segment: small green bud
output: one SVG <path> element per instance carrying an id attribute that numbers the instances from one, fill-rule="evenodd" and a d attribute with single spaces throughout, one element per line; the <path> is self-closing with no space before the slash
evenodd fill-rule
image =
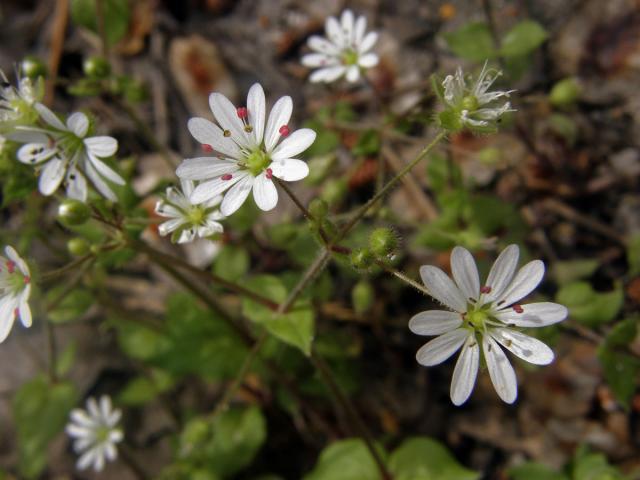
<path id="1" fill-rule="evenodd" d="M 309 204 L 308 209 L 311 214 L 314 218 L 314 219 L 318 221 L 322 219 L 327 216 L 329 208 L 327 202 L 319 198 L 314 198 Z"/>
<path id="2" fill-rule="evenodd" d="M 109 63 L 105 58 L 97 56 L 93 56 L 95 57 L 90 57 L 84 60 L 83 66 L 83 70 L 86 76 L 96 79 L 103 79 L 108 77 L 111 71 L 111 67 Z"/>
<path id="3" fill-rule="evenodd" d="M 62 223 L 66 225 L 80 225 L 85 223 L 91 216 L 91 209 L 84 203 L 75 199 L 66 199 L 59 205 L 57 218 Z"/>
<path id="4" fill-rule="evenodd" d="M 45 77 L 47 73 L 47 68 L 42 60 L 34 56 L 26 56 L 21 63 L 21 70 L 24 75 L 29 78 L 33 80 L 37 79 L 39 77 Z"/>
<path id="5" fill-rule="evenodd" d="M 333 240 L 337 235 L 338 234 L 338 230 L 334 223 L 329 220 L 325 218 L 320 222 L 320 226 L 328 238 L 329 240 Z"/>
<path id="6" fill-rule="evenodd" d="M 549 97 L 550 103 L 555 107 L 561 108 L 573 105 L 579 98 L 581 91 L 580 86 L 575 78 L 571 77 L 570 78 L 566 78 L 556 83 L 551 90 Z"/>
<path id="7" fill-rule="evenodd" d="M 375 296 L 374 290 L 371 284 L 367 281 L 362 280 L 357 283 L 352 290 L 351 294 L 353 307 L 356 313 L 363 314 L 369 310 L 373 304 Z"/>
<path id="8" fill-rule="evenodd" d="M 378 257 L 388 257 L 393 254 L 398 245 L 398 239 L 395 233 L 391 229 L 382 227 L 374 230 L 369 237 L 369 248 L 374 255 Z"/>
<path id="9" fill-rule="evenodd" d="M 369 250 L 365 248 L 358 249 L 354 249 L 350 255 L 350 259 L 352 266 L 356 269 L 361 270 L 365 270 L 370 268 L 374 260 L 373 256 Z"/>
<path id="10" fill-rule="evenodd" d="M 67 249 L 72 255 L 80 257 L 88 254 L 90 250 L 91 246 L 87 240 L 78 236 L 67 241 Z"/>
<path id="11" fill-rule="evenodd" d="M 340 203 L 347 193 L 347 183 L 345 179 L 329 179 L 325 184 L 320 196 L 324 200 L 331 206 Z"/>

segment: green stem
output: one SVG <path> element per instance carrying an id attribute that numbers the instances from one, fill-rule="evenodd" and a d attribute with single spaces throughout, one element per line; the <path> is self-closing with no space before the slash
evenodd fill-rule
<path id="1" fill-rule="evenodd" d="M 379 260 L 376 260 L 375 263 L 384 270 L 394 276 L 416 289 L 422 293 L 431 296 L 426 287 L 415 281 L 406 275 L 402 272 L 390 266 L 383 261 Z"/>
<path id="2" fill-rule="evenodd" d="M 287 313 L 304 290 L 316 277 L 325 267 L 331 257 L 331 252 L 327 249 L 323 249 L 314 262 L 307 270 L 300 280 L 291 291 L 285 301 L 278 307 L 277 312 L 281 314 Z"/>
<path id="3" fill-rule="evenodd" d="M 43 272 L 40 276 L 40 282 L 46 282 L 50 280 L 54 279 L 68 272 L 73 270 L 77 267 L 81 265 L 86 261 L 93 257 L 93 254 L 88 254 L 74 260 L 67 264 L 57 269 L 52 270 L 47 272 Z"/>

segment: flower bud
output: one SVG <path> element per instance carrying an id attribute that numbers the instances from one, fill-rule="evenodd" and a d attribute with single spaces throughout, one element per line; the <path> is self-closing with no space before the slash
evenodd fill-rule
<path id="1" fill-rule="evenodd" d="M 42 60 L 36 57 L 32 56 L 26 56 L 21 63 L 21 70 L 24 76 L 28 77 L 30 79 L 34 80 L 39 77 L 43 77 L 47 75 L 47 70 L 46 66 Z"/>
<path id="2" fill-rule="evenodd" d="M 80 225 L 86 222 L 91 217 L 91 209 L 84 203 L 75 199 L 66 199 L 59 205 L 57 218 L 62 223 L 66 225 Z"/>
<path id="3" fill-rule="evenodd" d="M 362 270 L 366 270 L 370 268 L 374 260 L 373 256 L 369 249 L 363 248 L 359 248 L 352 251 L 350 255 L 350 260 L 351 264 L 355 269 Z"/>
<path id="4" fill-rule="evenodd" d="M 90 246 L 89 242 L 85 239 L 80 237 L 75 237 L 68 240 L 67 245 L 67 249 L 72 255 L 80 257 L 88 254 L 90 250 Z"/>
<path id="5" fill-rule="evenodd" d="M 94 56 L 95 57 L 90 57 L 84 60 L 83 66 L 83 70 L 86 76 L 96 79 L 103 79 L 109 76 L 111 71 L 111 67 L 109 63 L 106 59 L 102 57 Z"/>
<path id="6" fill-rule="evenodd" d="M 388 257 L 393 254 L 398 245 L 398 239 L 395 233 L 389 228 L 382 227 L 374 230 L 369 237 L 369 248 L 374 255 L 378 257 Z"/>
<path id="7" fill-rule="evenodd" d="M 345 179 L 329 179 L 325 184 L 323 189 L 321 193 L 321 198 L 327 202 L 330 206 L 340 203 L 347 193 L 347 183 Z"/>
<path id="8" fill-rule="evenodd" d="M 561 108 L 570 106 L 578 100 L 581 91 L 580 86 L 575 78 L 569 77 L 571 78 L 566 78 L 556 83 L 551 90 L 549 97 L 550 103 L 555 107 Z"/>
<path id="9" fill-rule="evenodd" d="M 314 198 L 309 204 L 308 209 L 309 211 L 316 221 L 322 220 L 328 213 L 329 206 L 328 206 L 327 202 L 319 198 Z"/>
<path id="10" fill-rule="evenodd" d="M 362 280 L 357 283 L 352 290 L 351 294 L 354 311 L 359 314 L 364 314 L 370 309 L 374 301 L 375 293 L 373 288 L 370 282 Z"/>

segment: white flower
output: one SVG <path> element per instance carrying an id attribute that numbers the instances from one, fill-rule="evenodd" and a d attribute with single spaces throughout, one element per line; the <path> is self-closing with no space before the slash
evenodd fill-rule
<path id="1" fill-rule="evenodd" d="M 86 401 L 86 410 L 74 409 L 70 415 L 70 421 L 66 427 L 67 434 L 74 439 L 73 447 L 75 452 L 81 455 L 76 465 L 80 471 L 92 466 L 95 471 L 102 471 L 107 460 L 114 461 L 117 456 L 116 444 L 123 440 L 123 433 L 117 426 L 121 416 L 121 410 L 113 409 L 111 399 L 107 396 L 101 396 L 99 403 L 92 397 Z"/>
<path id="2" fill-rule="evenodd" d="M 468 86 L 461 68 L 457 69 L 455 75 L 449 75 L 443 80 L 444 100 L 448 107 L 454 111 L 459 122 L 463 125 L 474 127 L 491 127 L 504 113 L 514 111 L 509 102 L 497 102 L 504 98 L 508 98 L 515 90 L 505 91 L 487 91 L 501 74 L 501 72 L 488 68 L 486 61 L 477 79 Z"/>
<path id="3" fill-rule="evenodd" d="M 87 197 L 87 184 L 85 175 L 89 178 L 97 190 L 106 198 L 112 201 L 118 200 L 106 181 L 107 180 L 119 185 L 125 185 L 124 179 L 100 159 L 114 155 L 118 147 L 117 140 L 109 136 L 100 136 L 86 137 L 90 122 L 84 113 L 76 112 L 69 116 L 65 124 L 47 107 L 39 103 L 34 106 L 43 120 L 51 128 L 19 127 L 10 138 L 25 143 L 17 152 L 18 159 L 24 164 L 42 166 L 39 181 L 39 190 L 44 195 L 52 195 L 64 180 L 68 197 L 84 201 Z"/>
<path id="4" fill-rule="evenodd" d="M 19 318 L 24 327 L 30 327 L 32 323 L 32 317 L 30 308 L 28 302 L 31 290 L 31 281 L 29 267 L 11 246 L 5 246 L 5 254 L 7 258 L 0 256 L 0 342 L 4 341 L 12 327 L 15 320 Z"/>
<path id="5" fill-rule="evenodd" d="M 189 198 L 194 189 L 194 182 L 189 180 L 181 180 L 182 191 L 175 187 L 168 187 L 165 198 L 156 203 L 155 211 L 159 215 L 171 219 L 161 224 L 158 228 L 160 235 L 165 236 L 173 232 L 178 243 L 185 243 L 193 241 L 196 237 L 204 238 L 223 231 L 223 227 L 218 221 L 224 217 L 217 208 L 223 197 L 218 196 L 200 204 L 194 205 Z"/>
<path id="6" fill-rule="evenodd" d="M 301 160 L 294 158 L 308 148 L 315 140 L 316 134 L 312 129 L 304 128 L 291 132 L 288 124 L 292 111 L 292 99 L 288 96 L 280 98 L 273 107 L 266 121 L 265 95 L 261 85 L 256 83 L 249 89 L 246 107 L 235 108 L 225 96 L 216 92 L 209 96 L 210 106 L 218 125 L 203 118 L 191 118 L 188 123 L 189 132 L 201 143 L 204 152 L 216 152 L 216 157 L 204 157 L 185 159 L 175 172 L 181 179 L 202 181 L 195 188 L 190 196 L 190 202 L 197 204 L 207 202 L 219 195 L 224 194 L 220 209 L 223 215 L 228 216 L 240 208 L 252 190 L 254 199 L 259 208 L 265 211 L 273 209 L 277 205 L 278 196 L 273 177 L 286 181 L 296 181 L 305 178 L 309 172 L 308 165 Z"/>
<path id="7" fill-rule="evenodd" d="M 411 331 L 420 335 L 439 335 L 418 350 L 416 358 L 421 365 L 430 366 L 440 364 L 462 347 L 454 370 L 450 392 L 452 402 L 459 406 L 469 398 L 474 386 L 480 359 L 480 341 L 492 383 L 500 398 L 507 403 L 513 403 L 517 396 L 517 382 L 514 370 L 500 345 L 527 362 L 538 365 L 546 365 L 553 361 L 554 355 L 551 349 L 542 342 L 510 327 L 521 327 L 526 328 L 547 326 L 564 320 L 568 312 L 565 306 L 549 302 L 544 302 L 521 305 L 516 303 L 535 289 L 543 277 L 545 269 L 543 262 L 539 260 L 530 261 L 516 273 L 519 251 L 517 245 L 510 245 L 499 256 L 492 267 L 485 284 L 481 287 L 475 262 L 471 254 L 463 247 L 454 247 L 451 257 L 451 266 L 454 282 L 439 268 L 432 266 L 423 266 L 420 270 L 421 277 L 430 295 L 453 311 L 435 310 L 422 312 L 414 316 L 408 324 Z"/>
<path id="8" fill-rule="evenodd" d="M 33 115 L 33 105 L 42 98 L 43 94 L 42 81 L 40 80 L 34 84 L 28 77 L 18 78 L 17 84 L 17 88 L 11 85 L 2 70 L 0 70 L 0 126 L 0 130 L 11 130 L 16 124 L 27 123 L 36 119 Z"/>
<path id="9" fill-rule="evenodd" d="M 333 82 L 344 75 L 349 82 L 358 82 L 362 70 L 376 66 L 379 60 L 378 55 L 369 51 L 377 41 L 378 35 L 375 31 L 366 33 L 366 18 L 360 15 L 356 20 L 351 10 L 345 10 L 341 16 L 340 23 L 335 17 L 329 17 L 325 23 L 326 38 L 315 35 L 309 38 L 308 46 L 315 52 L 302 56 L 302 64 L 307 67 L 318 69 L 310 75 L 310 82 Z"/>

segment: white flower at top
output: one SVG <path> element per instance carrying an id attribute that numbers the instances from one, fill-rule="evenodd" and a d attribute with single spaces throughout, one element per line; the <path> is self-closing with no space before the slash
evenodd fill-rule
<path id="1" fill-rule="evenodd" d="M 28 302 L 31 290 L 31 280 L 29 268 L 26 263 L 11 246 L 5 246 L 5 253 L 6 257 L 0 256 L 0 342 L 3 342 L 7 337 L 16 319 L 20 319 L 24 327 L 30 327 L 32 323 L 32 317 L 30 308 Z"/>
<path id="2" fill-rule="evenodd" d="M 74 409 L 70 415 L 70 421 L 66 427 L 67 434 L 74 439 L 73 445 L 74 451 L 80 455 L 76 465 L 80 471 L 92 466 L 95 471 L 102 471 L 107 461 L 114 461 L 117 457 L 116 444 L 123 440 L 123 432 L 118 426 L 121 416 L 121 411 L 112 407 L 111 399 L 107 396 L 102 396 L 99 401 L 92 397 L 86 401 L 86 410 Z"/>
<path id="3" fill-rule="evenodd" d="M 43 94 L 43 87 L 42 80 L 34 82 L 27 77 L 18 78 L 17 84 L 17 88 L 10 84 L 7 78 L 2 70 L 0 70 L 0 131 L 6 132 L 12 130 L 17 124 L 28 123 L 36 120 L 37 116 L 33 109 L 34 104 L 42 98 Z"/>
<path id="4" fill-rule="evenodd" d="M 181 190 L 175 187 L 167 188 L 165 197 L 157 202 L 155 210 L 158 215 L 171 219 L 161 224 L 158 228 L 160 235 L 165 236 L 173 232 L 172 240 L 181 243 L 191 242 L 198 237 L 205 238 L 214 234 L 223 232 L 223 226 L 217 221 L 224 218 L 218 208 L 223 197 L 218 196 L 200 204 L 193 204 L 189 198 L 194 189 L 194 182 L 189 180 L 181 180 Z"/>
<path id="5" fill-rule="evenodd" d="M 480 343 L 485 358 L 491 380 L 500 398 L 507 403 L 513 403 L 517 396 L 517 382 L 515 372 L 500 345 L 527 362 L 538 365 L 546 365 L 553 361 L 554 355 L 551 349 L 542 342 L 511 327 L 533 328 L 547 326 L 564 320 L 568 312 L 565 306 L 549 302 L 532 303 L 523 305 L 517 303 L 536 288 L 546 271 L 543 262 L 539 260 L 530 261 L 516 273 L 520 249 L 515 245 L 509 245 L 499 256 L 492 267 L 485 284 L 481 286 L 475 261 L 470 253 L 462 247 L 454 247 L 451 257 L 451 266 L 454 282 L 440 269 L 434 266 L 423 266 L 419 271 L 429 294 L 451 310 L 432 310 L 419 313 L 410 320 L 409 327 L 412 332 L 421 335 L 438 335 L 418 350 L 416 358 L 421 365 L 430 366 L 440 364 L 461 349 L 454 371 L 450 391 L 451 400 L 456 405 L 460 405 L 468 399 L 474 387 L 480 360 Z"/>
<path id="6" fill-rule="evenodd" d="M 507 112 L 515 111 L 508 101 L 504 103 L 503 98 L 508 98 L 515 90 L 505 91 L 489 91 L 489 89 L 502 72 L 489 68 L 486 61 L 482 70 L 475 81 L 471 79 L 466 80 L 461 68 L 457 69 L 455 75 L 448 75 L 442 83 L 444 101 L 449 110 L 454 116 L 455 129 L 459 129 L 465 126 L 475 129 L 485 129 L 494 128 L 497 120 Z"/>
<path id="7" fill-rule="evenodd" d="M 308 46 L 315 52 L 302 56 L 302 64 L 307 67 L 318 68 L 310 76 L 310 82 L 332 82 L 343 76 L 350 82 L 355 82 L 359 80 L 362 70 L 374 67 L 378 64 L 379 59 L 377 54 L 369 52 L 378 39 L 378 34 L 374 32 L 366 33 L 366 19 L 363 15 L 356 18 L 351 10 L 344 10 L 339 21 L 334 17 L 329 17 L 325 24 L 326 38 L 316 35 L 309 37 Z"/>
<path id="8" fill-rule="evenodd" d="M 191 118 L 188 123 L 189 132 L 202 144 L 202 150 L 215 156 L 185 159 L 175 173 L 183 180 L 200 181 L 191 194 L 190 201 L 196 204 L 208 202 L 219 195 L 224 194 L 220 209 L 223 215 L 228 216 L 238 210 L 252 190 L 254 199 L 260 210 L 269 211 L 277 205 L 278 195 L 273 177 L 286 181 L 296 181 L 305 178 L 309 172 L 308 164 L 296 157 L 312 144 L 317 134 L 312 129 L 304 128 L 292 132 L 288 124 L 292 113 L 293 102 L 290 96 L 281 97 L 274 105 L 267 119 L 265 96 L 261 85 L 257 83 L 249 89 L 246 107 L 237 108 L 222 94 L 215 92 L 210 95 L 209 103 L 217 124 L 203 118 Z"/>
<path id="9" fill-rule="evenodd" d="M 64 180 L 68 197 L 86 201 L 88 191 L 85 175 L 89 178 L 98 192 L 111 201 L 118 200 L 107 181 L 124 186 L 125 180 L 102 160 L 115 154 L 118 147 L 117 140 L 109 136 L 98 136 L 86 137 L 90 121 L 84 113 L 76 112 L 69 116 L 65 124 L 47 107 L 39 103 L 34 106 L 49 128 L 19 127 L 10 138 L 25 143 L 17 152 L 18 159 L 23 163 L 40 167 L 39 190 L 43 195 L 52 195 Z"/>

